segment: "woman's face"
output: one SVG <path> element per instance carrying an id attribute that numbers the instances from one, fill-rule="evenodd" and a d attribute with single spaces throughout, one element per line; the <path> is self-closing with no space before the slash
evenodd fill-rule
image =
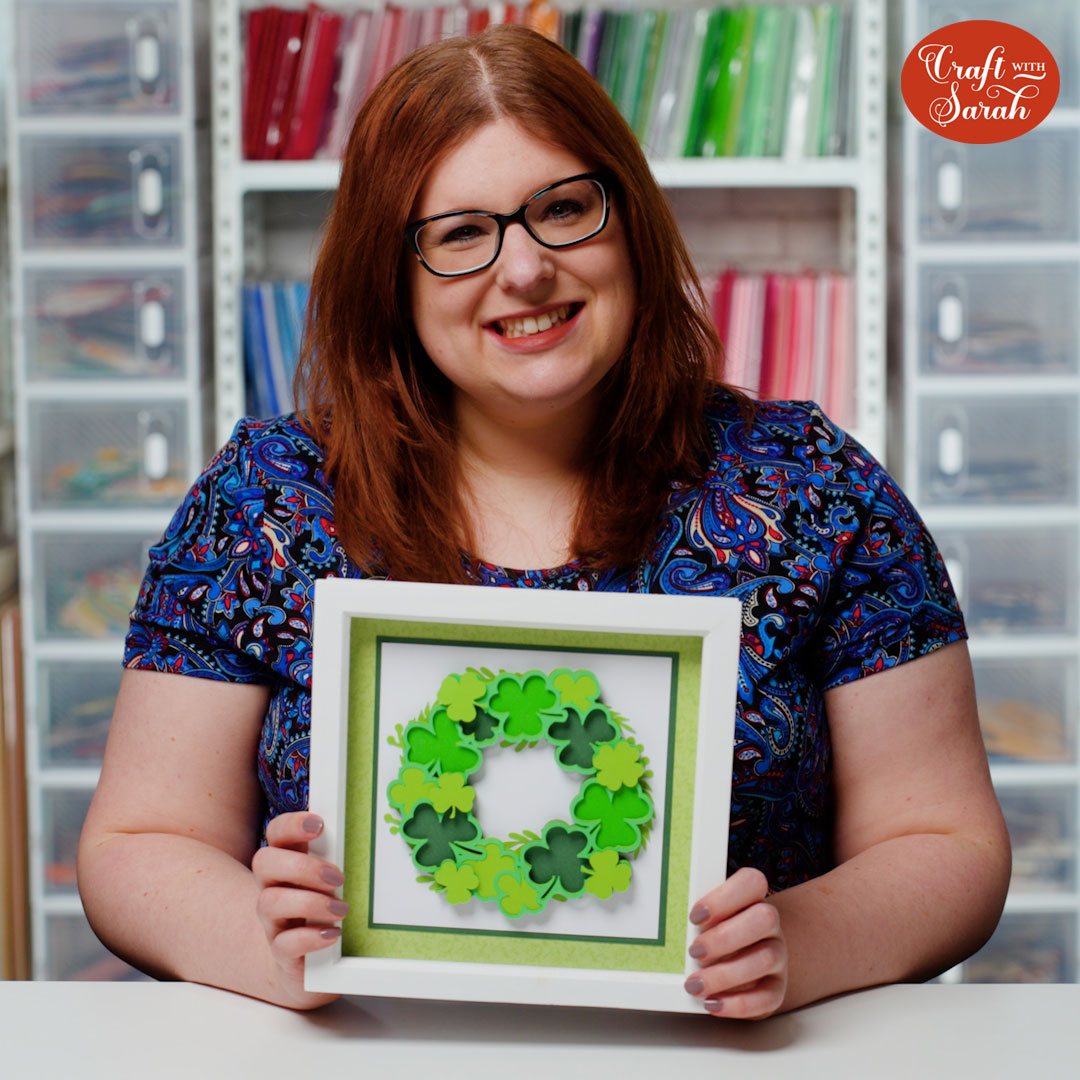
<path id="1" fill-rule="evenodd" d="M 591 420 L 597 385 L 624 352 L 632 329 L 636 296 L 634 273 L 618 213 L 613 206 L 607 225 L 598 235 L 573 247 L 554 251 L 539 245 L 517 222 L 506 227 L 501 252 L 492 267 L 458 278 L 434 277 L 413 257 L 409 266 L 413 322 L 426 353 L 455 387 L 455 407 L 459 423 L 482 417 L 503 426 L 538 427 L 555 420 Z M 481 128 L 434 164 L 412 209 L 411 221 L 452 210 L 483 210 L 510 214 L 541 188 L 591 169 L 573 153 L 533 136 L 512 120 L 500 119 Z"/>

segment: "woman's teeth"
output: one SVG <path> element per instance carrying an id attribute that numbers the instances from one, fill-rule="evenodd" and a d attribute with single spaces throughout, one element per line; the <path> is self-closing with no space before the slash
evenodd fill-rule
<path id="1" fill-rule="evenodd" d="M 495 325 L 498 332 L 506 338 L 516 338 L 533 335 L 550 329 L 567 321 L 570 313 L 570 306 L 566 305 L 557 309 L 544 313 L 534 317 L 530 316 L 496 321 Z"/>

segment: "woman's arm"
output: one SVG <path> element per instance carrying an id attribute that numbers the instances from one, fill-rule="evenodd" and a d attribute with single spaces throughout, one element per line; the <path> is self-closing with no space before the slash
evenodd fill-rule
<path id="1" fill-rule="evenodd" d="M 925 980 L 973 953 L 991 934 L 1000 915 L 1010 876 L 1010 842 L 991 783 L 977 718 L 971 670 L 965 643 L 954 643 L 927 656 L 829 691 L 825 697 L 833 751 L 836 816 L 834 835 L 837 867 L 823 876 L 767 898 L 764 877 L 756 871 L 742 870 L 704 898 L 691 917 L 703 927 L 699 998 L 715 998 L 717 1014 L 750 1018 L 788 1009 L 844 991 L 888 982 Z"/>
<path id="2" fill-rule="evenodd" d="M 305 993 L 302 986 L 303 954 L 332 943 L 342 914 L 331 908 L 338 869 L 306 853 L 307 829 L 319 820 L 308 814 L 285 814 L 271 822 L 267 847 L 259 850 L 260 800 L 256 775 L 256 750 L 268 699 L 267 688 L 144 671 L 128 671 L 123 675 L 100 780 L 84 826 L 79 848 L 78 879 L 84 906 L 95 930 L 112 951 L 158 977 L 207 983 L 291 1007 L 312 1008 L 334 999 L 333 995 Z"/>

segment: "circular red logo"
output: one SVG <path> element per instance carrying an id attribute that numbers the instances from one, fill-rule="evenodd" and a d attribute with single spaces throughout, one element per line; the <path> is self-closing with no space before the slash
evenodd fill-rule
<path id="1" fill-rule="evenodd" d="M 1060 81 L 1058 66 L 1048 48 L 1033 35 L 1013 25 L 997 21 L 977 20 L 953 23 L 930 33 L 911 50 L 901 71 L 901 91 L 908 109 L 923 126 L 949 139 L 967 143 L 994 143 L 1014 138 L 1036 127 L 1050 112 L 1058 96 Z"/>

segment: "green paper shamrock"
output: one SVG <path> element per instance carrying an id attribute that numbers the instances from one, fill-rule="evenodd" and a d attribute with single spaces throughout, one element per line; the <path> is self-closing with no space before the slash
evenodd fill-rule
<path id="1" fill-rule="evenodd" d="M 459 772 L 466 775 L 478 768 L 481 758 L 479 752 L 461 743 L 461 732 L 445 711 L 440 709 L 433 716 L 433 732 L 419 724 L 411 724 L 405 729 L 406 755 L 410 764 L 433 765 L 436 773 Z"/>
<path id="2" fill-rule="evenodd" d="M 476 713 L 476 702 L 486 694 L 487 683 L 473 671 L 468 671 L 461 676 L 449 675 L 444 680 L 438 692 L 437 699 L 440 704 L 446 706 L 449 717 L 459 723 L 472 721 Z"/>
<path id="3" fill-rule="evenodd" d="M 453 814 L 458 811 L 467 812 L 472 809 L 475 798 L 475 788 L 465 785 L 465 776 L 460 773 L 443 773 L 438 780 L 438 785 L 430 797 L 431 804 L 440 814 L 450 810 Z"/>
<path id="4" fill-rule="evenodd" d="M 567 895 L 580 895 L 586 885 L 583 869 L 587 861 L 581 857 L 581 852 L 587 848 L 589 839 L 585 832 L 570 829 L 560 823 L 546 827 L 543 844 L 527 847 L 523 852 L 523 858 L 530 866 L 528 877 L 534 884 L 543 885 L 555 878 Z"/>
<path id="5" fill-rule="evenodd" d="M 582 823 L 596 822 L 599 827 L 596 837 L 596 846 L 602 849 L 607 848 L 625 851 L 635 849 L 641 844 L 641 832 L 638 826 L 652 817 L 651 801 L 636 788 L 621 788 L 613 794 L 602 785 L 593 780 L 587 782 L 572 808 L 574 818 Z"/>
<path id="6" fill-rule="evenodd" d="M 631 865 L 614 850 L 600 850 L 592 853 L 589 857 L 589 865 L 585 870 L 587 877 L 584 889 L 600 899 L 609 899 L 614 891 L 623 892 L 629 887 L 631 876 Z"/>
<path id="7" fill-rule="evenodd" d="M 455 861 L 452 843 L 473 840 L 478 836 L 478 828 L 467 815 L 455 815 L 449 811 L 440 816 L 430 804 L 422 803 L 417 808 L 415 813 L 402 827 L 402 834 L 412 841 L 426 841 L 414 850 L 413 859 L 420 868 L 435 868 L 448 859 Z"/>
<path id="8" fill-rule="evenodd" d="M 388 798 L 404 815 L 408 815 L 419 801 L 429 801 L 437 786 L 430 780 L 422 768 L 412 766 L 402 769 L 399 780 L 391 784 L 388 790 Z"/>
<path id="9" fill-rule="evenodd" d="M 504 874 L 495 882 L 501 893 L 499 900 L 499 905 L 503 912 L 512 917 L 518 917 L 526 911 L 539 911 L 544 905 L 536 889 L 531 886 L 527 881 L 522 881 L 512 874 Z"/>
<path id="10" fill-rule="evenodd" d="M 574 673 L 566 670 L 552 674 L 551 684 L 558 693 L 563 704 L 575 707 L 580 714 L 585 714 L 594 703 L 599 692 L 599 687 L 595 678 L 590 672 L 582 671 Z"/>
<path id="11" fill-rule="evenodd" d="M 493 899 L 497 894 L 495 880 L 501 874 L 515 871 L 517 864 L 515 857 L 507 852 L 498 840 L 491 839 L 469 845 L 471 850 L 479 849 L 484 852 L 483 856 L 475 861 L 471 860 L 464 864 L 472 868 L 479 880 L 475 890 L 477 896 L 484 900 Z"/>
<path id="12" fill-rule="evenodd" d="M 592 772 L 594 768 L 595 744 L 609 741 L 618 735 L 616 727 L 609 720 L 607 710 L 600 707 L 591 709 L 583 722 L 575 706 L 567 709 L 567 720 L 550 724 L 547 737 L 553 741 L 567 743 L 559 751 L 557 757 L 562 766 L 580 771 Z"/>
<path id="13" fill-rule="evenodd" d="M 630 888 L 632 859 L 641 851 L 655 811 L 646 789 L 642 746 L 622 735 L 630 730 L 600 699 L 600 687 L 592 672 L 568 670 L 490 673 L 486 668 L 469 668 L 465 673 L 447 676 L 439 686 L 438 699 L 388 740 L 403 751 L 398 778 L 387 786 L 387 797 L 400 816 L 385 815 L 408 845 L 414 865 L 425 872 L 420 878 L 456 906 L 474 897 L 496 904 L 509 919 L 541 911 L 550 901 L 577 898 L 588 892 L 603 901 Z M 581 787 L 569 810 L 570 821 L 549 821 L 540 835 L 525 827 L 505 840 L 485 836 L 474 813 L 482 791 L 467 780 L 482 764 L 485 747 L 499 740 L 522 747 L 545 741 L 551 746 L 558 766 L 581 775 Z"/>
<path id="14" fill-rule="evenodd" d="M 534 738 L 540 735 L 543 729 L 542 713 L 557 705 L 557 695 L 548 687 L 547 680 L 538 673 L 526 673 L 523 684 L 512 676 L 500 678 L 497 692 L 490 701 L 492 711 L 505 714 L 504 732 L 508 738 Z"/>
<path id="15" fill-rule="evenodd" d="M 434 875 L 434 882 L 443 887 L 445 897 L 450 904 L 460 904 L 468 901 L 479 883 L 479 879 L 468 863 L 458 868 L 451 858 L 444 861 Z"/>
<path id="16" fill-rule="evenodd" d="M 642 748 L 624 739 L 613 745 L 602 746 L 596 753 L 593 763 L 597 769 L 597 781 L 612 791 L 616 791 L 621 787 L 631 788 L 636 786 L 644 772 L 644 766 L 638 762 Z"/>

